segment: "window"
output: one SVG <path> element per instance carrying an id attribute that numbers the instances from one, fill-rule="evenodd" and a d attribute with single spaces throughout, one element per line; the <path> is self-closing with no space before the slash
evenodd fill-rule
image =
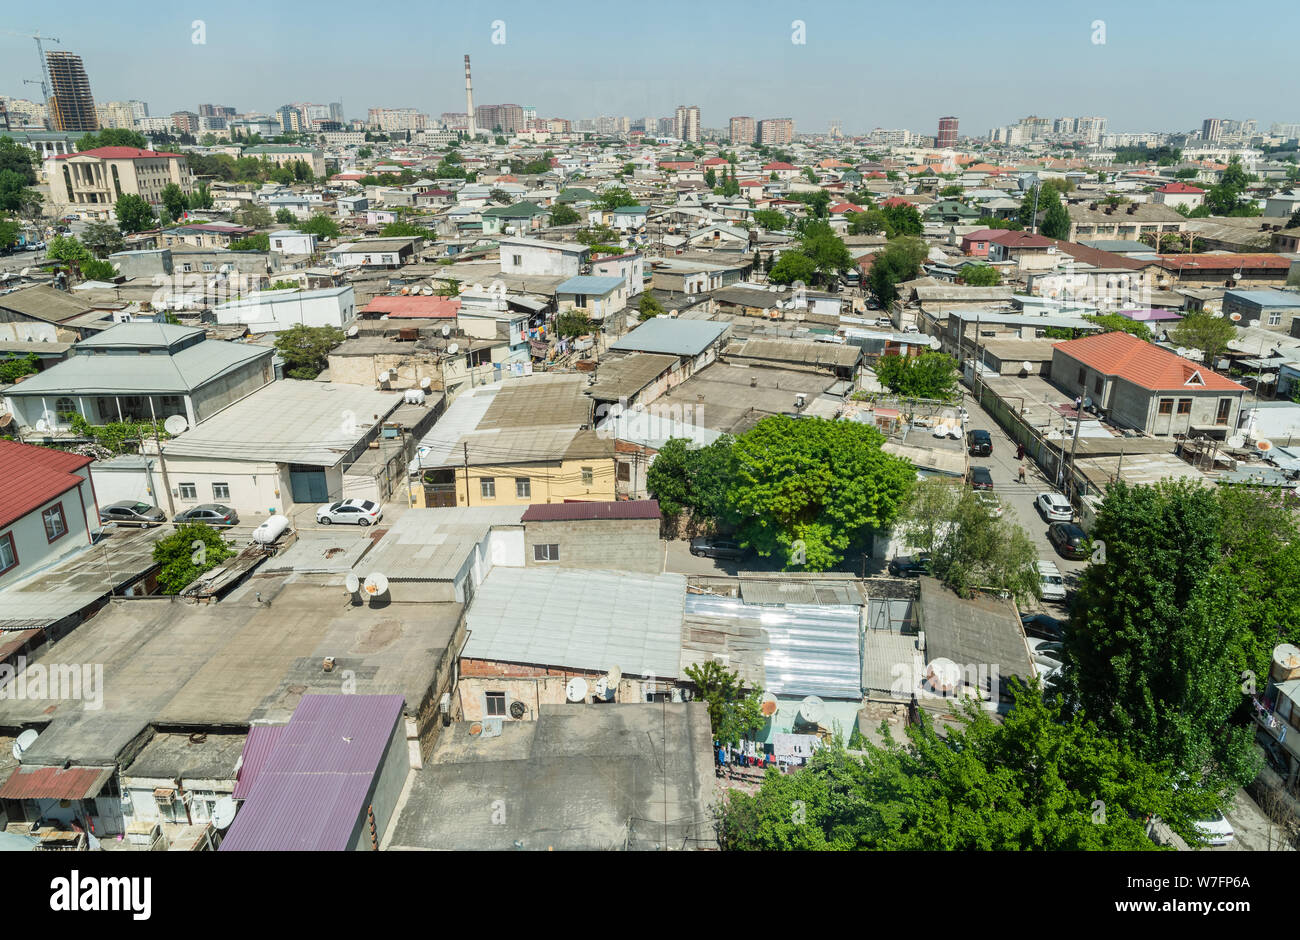
<path id="1" fill-rule="evenodd" d="M 72 398 L 66 397 L 59 397 L 56 401 L 55 407 L 56 415 L 60 416 L 71 413 L 76 413 L 76 408 Z"/>
<path id="2" fill-rule="evenodd" d="M 514 267 L 518 267 L 522 266 L 522 256 L 517 254 L 512 255 L 512 263 Z"/>
<path id="3" fill-rule="evenodd" d="M 1173 408 L 1173 399 L 1159 399 L 1158 413 L 1162 415 L 1167 415 L 1172 414 Z"/>
<path id="4" fill-rule="evenodd" d="M 17 566 L 18 562 L 18 558 L 13 540 L 12 533 L 6 533 L 0 537 L 0 575 Z"/>
<path id="5" fill-rule="evenodd" d="M 196 484 L 181 482 L 178 486 L 179 495 L 181 499 L 193 500 L 197 498 L 197 491 Z"/>
<path id="6" fill-rule="evenodd" d="M 213 500 L 230 500 L 230 492 L 228 483 L 222 482 L 219 483 L 215 482 L 212 485 Z"/>
<path id="7" fill-rule="evenodd" d="M 1086 387 L 1086 368 L 1081 367 L 1078 371 L 1077 378 L 1077 383 L 1082 387 Z"/>
<path id="8" fill-rule="evenodd" d="M 1232 399 L 1228 398 L 1222 398 L 1219 402 L 1216 419 L 1216 424 L 1221 425 L 1227 424 L 1231 409 Z"/>
<path id="9" fill-rule="evenodd" d="M 581 467 L 582 477 L 582 484 L 587 487 L 593 486 L 594 480 L 594 470 L 590 467 Z"/>
<path id="10" fill-rule="evenodd" d="M 531 498 L 531 482 L 530 478 L 516 478 L 515 481 L 517 498 Z"/>
<path id="11" fill-rule="evenodd" d="M 534 557 L 535 561 L 559 561 L 559 546 L 556 542 L 550 544 L 538 544 L 534 545 Z"/>
<path id="12" fill-rule="evenodd" d="M 481 497 L 485 498 L 495 498 L 495 478 L 480 478 Z"/>
<path id="13" fill-rule="evenodd" d="M 1177 414 L 1182 415 L 1190 415 L 1192 408 L 1192 399 L 1178 399 Z"/>
<path id="14" fill-rule="evenodd" d="M 48 542 L 53 542 L 67 533 L 67 525 L 64 517 L 61 502 L 43 512 L 42 518 Z"/>
<path id="15" fill-rule="evenodd" d="M 1276 311 L 1269 314 L 1267 324 L 1270 326 L 1276 326 L 1281 324 L 1282 316 L 1281 311 Z"/>
<path id="16" fill-rule="evenodd" d="M 506 716 L 506 693 L 502 692 L 485 692 L 485 715 L 489 717 L 500 716 Z"/>
<path id="17" fill-rule="evenodd" d="M 1094 381 L 1094 393 L 1099 395 L 1102 393 L 1103 385 L 1103 380 L 1101 376 L 1097 376 Z"/>

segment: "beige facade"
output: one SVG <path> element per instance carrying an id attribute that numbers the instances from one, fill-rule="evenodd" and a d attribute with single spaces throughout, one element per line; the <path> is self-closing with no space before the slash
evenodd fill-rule
<path id="1" fill-rule="evenodd" d="M 186 195 L 194 190 L 194 177 L 183 155 L 140 150 L 122 147 L 107 147 L 64 156 L 53 157 L 45 161 L 45 171 L 49 183 L 51 205 L 63 208 L 110 207 L 124 194 L 139 195 L 152 205 L 160 205 L 162 191 L 169 183 L 175 183 Z"/>

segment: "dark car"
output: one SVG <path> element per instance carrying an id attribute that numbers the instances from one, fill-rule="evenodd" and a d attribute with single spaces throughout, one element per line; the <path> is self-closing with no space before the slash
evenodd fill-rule
<path id="1" fill-rule="evenodd" d="M 891 575 L 897 577 L 909 577 L 929 573 L 930 555 L 922 553 L 914 556 L 899 556 L 888 562 L 888 570 Z"/>
<path id="2" fill-rule="evenodd" d="M 1088 537 L 1080 527 L 1072 523 L 1053 523 L 1048 530 L 1048 539 L 1063 557 L 1071 559 L 1086 559 L 1089 553 L 1087 549 Z"/>
<path id="3" fill-rule="evenodd" d="M 990 456 L 993 451 L 993 444 L 991 435 L 989 431 L 976 429 L 968 432 L 967 441 L 969 454 L 975 456 Z"/>
<path id="4" fill-rule="evenodd" d="M 162 509 L 146 502 L 140 501 L 125 500 L 109 504 L 100 510 L 100 522 L 105 523 L 116 523 L 126 525 L 153 526 L 166 522 L 166 515 Z"/>
<path id="5" fill-rule="evenodd" d="M 979 466 L 971 466 L 969 472 L 968 481 L 972 488 L 979 490 L 993 490 L 993 483 L 991 473 L 987 467 Z"/>
<path id="6" fill-rule="evenodd" d="M 213 526 L 233 526 L 238 525 L 239 519 L 235 510 L 222 504 L 203 504 L 180 512 L 174 518 L 175 523 L 203 523 Z"/>
<path id="7" fill-rule="evenodd" d="M 702 537 L 692 538 L 690 545 L 690 551 L 692 555 L 714 558 L 738 560 L 745 555 L 745 550 L 735 541 Z"/>
<path id="8" fill-rule="evenodd" d="M 1021 614 L 1022 626 L 1026 635 L 1033 637 L 1057 641 L 1064 640 L 1064 623 L 1057 618 L 1044 614 Z"/>

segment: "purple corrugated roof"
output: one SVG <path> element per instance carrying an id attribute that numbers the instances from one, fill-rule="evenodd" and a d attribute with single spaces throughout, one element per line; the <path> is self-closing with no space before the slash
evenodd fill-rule
<path id="1" fill-rule="evenodd" d="M 386 747 L 402 714 L 405 699 L 399 695 L 305 695 L 269 752 L 220 848 L 224 851 L 337 851 L 346 849 L 368 793 L 380 769 Z"/>
<path id="2" fill-rule="evenodd" d="M 590 502 L 572 502 L 530 505 L 521 518 L 523 522 L 542 521 L 659 519 L 660 509 L 657 499 L 642 500 Z"/>
<path id="3" fill-rule="evenodd" d="M 248 797 L 254 782 L 264 767 L 271 753 L 287 725 L 283 724 L 257 724 L 250 727 L 241 757 L 235 786 L 232 795 L 235 800 L 243 800 Z"/>

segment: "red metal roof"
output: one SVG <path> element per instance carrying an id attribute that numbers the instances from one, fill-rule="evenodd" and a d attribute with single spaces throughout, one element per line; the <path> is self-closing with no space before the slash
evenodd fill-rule
<path id="1" fill-rule="evenodd" d="M 615 520 L 646 519 L 658 519 L 661 515 L 658 501 L 654 499 L 607 502 L 571 502 L 555 504 L 531 504 L 521 517 L 523 522 L 542 521 Z"/>
<path id="2" fill-rule="evenodd" d="M 1171 183 L 1160 189 L 1155 191 L 1167 194 L 1204 194 L 1206 191 L 1183 183 Z"/>
<path id="3" fill-rule="evenodd" d="M 0 663 L 5 662 L 11 654 L 22 648 L 27 642 L 43 632 L 40 628 L 31 630 L 11 631 L 0 632 Z"/>
<path id="4" fill-rule="evenodd" d="M 166 157 L 183 157 L 183 155 L 169 152 L 158 152 L 123 146 L 108 146 L 75 153 L 61 154 L 50 159 L 68 159 L 73 157 L 88 156 L 104 159 L 142 159 Z"/>
<path id="5" fill-rule="evenodd" d="M 1008 230 L 989 240 L 1009 249 L 1034 248 L 1048 248 L 1053 246 L 1053 242 L 1045 237 L 1027 232 Z"/>
<path id="6" fill-rule="evenodd" d="M 1230 271 L 1246 268 L 1288 270 L 1293 262 L 1291 258 L 1276 254 L 1182 254 L 1178 255 L 1160 255 L 1155 263 L 1170 270 L 1204 270 L 1208 269 Z"/>
<path id="7" fill-rule="evenodd" d="M 0 516 L 0 527 L 6 526 L 75 487 L 89 477 L 88 473 L 80 475 L 75 474 L 93 462 L 92 458 L 22 443 L 0 440 Z"/>
<path id="8" fill-rule="evenodd" d="M 19 766 L 0 789 L 0 799 L 40 799 L 81 800 L 96 796 L 114 772 L 112 768 L 94 767 L 72 767 L 65 770 L 61 767 L 39 766 Z"/>
<path id="9" fill-rule="evenodd" d="M 1245 387 L 1222 376 L 1205 366 L 1198 365 L 1127 333 L 1116 331 L 1055 343 L 1054 347 L 1078 361 L 1104 374 L 1122 378 L 1140 387 L 1155 391 L 1192 390 L 1205 390 L 1230 392 L 1245 391 Z"/>
<path id="10" fill-rule="evenodd" d="M 866 210 L 862 207 L 849 202 L 841 202 L 829 207 L 828 211 L 831 213 L 860 212 Z"/>
<path id="11" fill-rule="evenodd" d="M 391 317 L 434 318 L 456 318 L 461 305 L 461 300 L 437 296 L 395 295 L 385 295 L 373 298 L 361 312 L 369 314 L 386 314 Z"/>
<path id="12" fill-rule="evenodd" d="M 764 165 L 761 169 L 765 171 L 782 170 L 793 170 L 797 168 L 794 165 L 783 161 L 773 161 Z"/>

